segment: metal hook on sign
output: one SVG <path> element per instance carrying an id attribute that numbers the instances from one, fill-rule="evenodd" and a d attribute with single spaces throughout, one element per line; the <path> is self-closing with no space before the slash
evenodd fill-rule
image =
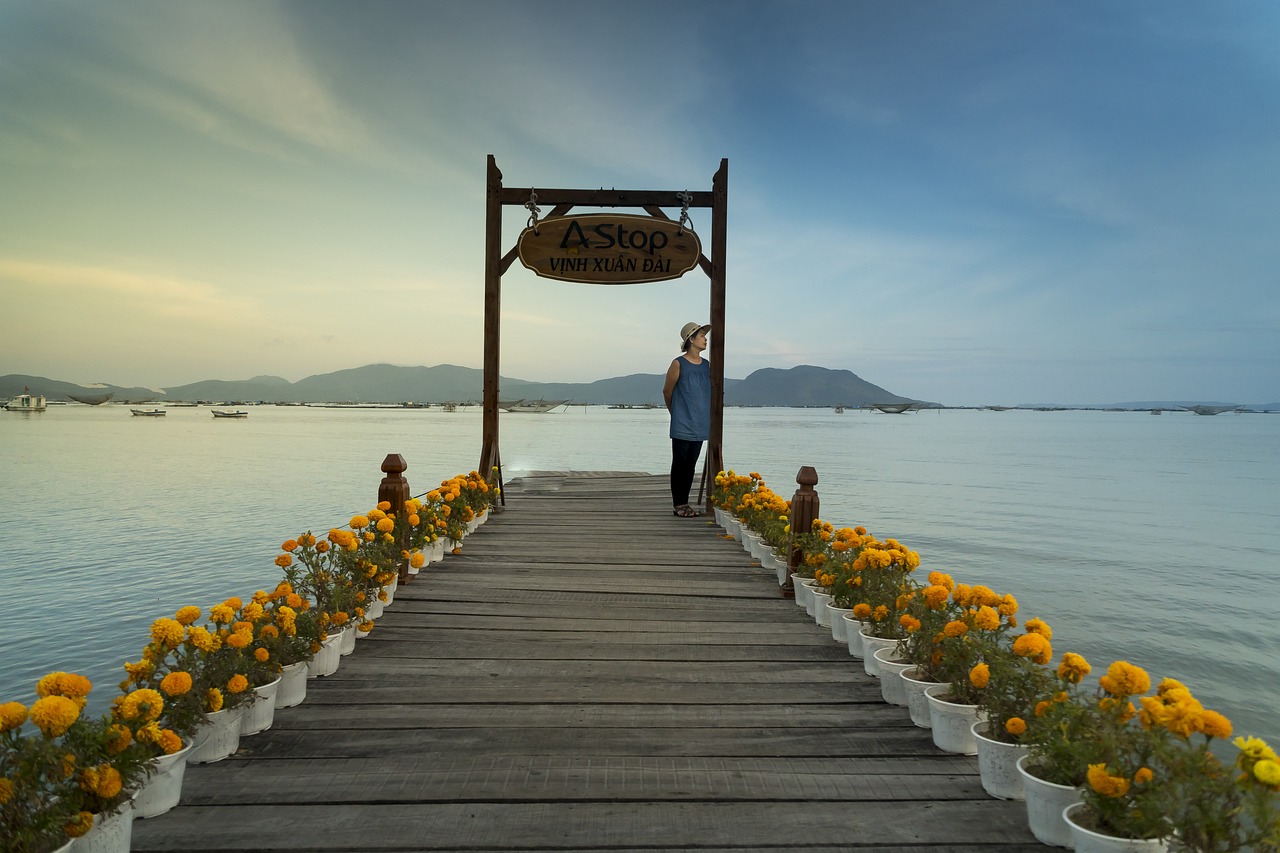
<path id="1" fill-rule="evenodd" d="M 535 190 L 531 188 L 529 200 L 524 206 L 530 211 L 527 227 L 532 228 L 536 236 L 538 233 L 538 214 L 542 211 L 537 204 L 537 195 Z"/>
<path id="2" fill-rule="evenodd" d="M 686 225 L 690 225 L 690 230 L 693 230 L 690 223 L 688 211 L 692 200 L 692 195 L 687 190 L 677 193 L 677 197 L 682 201 L 682 207 L 679 219 L 678 226 L 677 236 L 683 235 Z"/>

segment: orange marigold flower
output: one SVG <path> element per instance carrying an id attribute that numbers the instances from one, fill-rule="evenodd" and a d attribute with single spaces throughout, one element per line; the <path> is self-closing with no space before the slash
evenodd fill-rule
<path id="1" fill-rule="evenodd" d="M 986 688 L 989 682 L 990 672 L 988 665 L 985 663 L 979 663 L 970 670 L 969 677 L 970 683 L 975 687 L 982 689 Z"/>
<path id="2" fill-rule="evenodd" d="M 1019 736 L 1025 732 L 1027 728 L 1025 720 L 1020 717 L 1012 717 L 1005 722 L 1005 729 L 1010 735 Z"/>
<path id="3" fill-rule="evenodd" d="M 235 694 L 241 693 L 249 687 L 246 677 L 240 674 L 236 674 L 229 679 L 226 685 L 228 692 Z"/>
<path id="4" fill-rule="evenodd" d="M 174 671 L 165 676 L 162 680 L 160 686 L 162 691 L 169 696 L 176 696 L 183 695 L 191 690 L 193 683 L 192 676 L 187 671 Z"/>

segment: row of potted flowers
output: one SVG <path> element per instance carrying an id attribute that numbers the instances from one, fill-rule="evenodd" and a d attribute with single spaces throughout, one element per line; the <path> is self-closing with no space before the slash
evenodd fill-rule
<path id="1" fill-rule="evenodd" d="M 271 591 L 259 590 L 246 600 L 234 597 L 206 609 L 184 605 L 173 616 L 154 620 L 138 661 L 124 663 L 126 675 L 107 713 L 96 717 L 84 713 L 92 685 L 83 675 L 58 671 L 40 678 L 31 704 L 13 701 L 0 704 L 0 835 L 10 853 L 40 853 L 61 849 L 128 850 L 133 818 L 160 815 L 178 804 L 185 764 L 217 761 L 237 751 L 240 736 L 255 734 L 271 726 L 275 709 L 299 704 L 305 696 L 307 678 L 331 674 L 393 599 L 402 567 L 411 576 L 449 551 L 457 552 L 464 537 L 483 521 L 499 489 L 489 480 L 475 472 L 443 481 L 441 486 L 395 510 L 386 502 L 319 537 L 308 531 L 284 542 L 275 562 L 284 575 Z"/>
<path id="2" fill-rule="evenodd" d="M 818 520 L 806 532 L 789 530 L 789 503 L 770 491 L 759 474 L 739 475 L 729 471 L 719 473 L 710 496 L 720 522 L 785 583 L 793 546 L 802 557 L 791 579 L 800 604 L 879 679 L 886 701 L 908 706 L 914 723 L 932 729 L 935 743 L 944 750 L 978 755 L 984 787 L 995 796 L 1027 800 L 1029 827 L 1040 841 L 1082 851 L 1107 849 L 1195 851 L 1280 850 L 1280 757 L 1257 737 L 1235 737 L 1227 717 L 1202 705 L 1185 685 L 1168 677 L 1154 686 L 1147 672 L 1127 661 L 1116 661 L 1096 680 L 1085 658 L 1069 651 L 1055 659 L 1050 625 L 1037 617 L 1020 621 L 1018 600 L 982 585 L 966 585 L 937 570 L 918 580 L 919 555 L 893 539 L 879 540 L 861 527 L 840 527 Z"/>

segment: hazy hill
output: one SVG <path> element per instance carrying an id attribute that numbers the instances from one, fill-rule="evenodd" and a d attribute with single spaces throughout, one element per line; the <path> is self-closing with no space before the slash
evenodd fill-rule
<path id="1" fill-rule="evenodd" d="M 55 401 L 68 396 L 114 391 L 116 402 L 179 401 L 296 403 L 313 402 L 394 403 L 410 401 L 432 403 L 478 401 L 483 397 L 483 370 L 450 365 L 405 367 L 377 364 L 303 378 L 295 384 L 276 376 L 260 376 L 244 380 L 207 380 L 163 390 L 104 385 L 93 389 L 41 377 L 14 375 L 0 377 L 0 396 L 7 400 L 27 386 Z M 725 379 L 726 405 L 769 406 L 855 406 L 873 403 L 910 401 L 861 379 L 850 371 L 802 365 L 788 370 L 768 368 L 756 371 L 744 379 Z M 499 388 L 502 399 L 564 399 L 584 404 L 662 405 L 663 374 L 634 374 L 586 383 L 542 383 L 502 377 Z"/>

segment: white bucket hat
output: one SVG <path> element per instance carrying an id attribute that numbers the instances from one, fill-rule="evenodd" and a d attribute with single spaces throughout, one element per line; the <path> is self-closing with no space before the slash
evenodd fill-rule
<path id="1" fill-rule="evenodd" d="M 701 325 L 694 322 L 689 322 L 682 327 L 681 334 L 681 340 L 682 344 L 688 342 L 694 335 L 700 331 L 709 331 L 712 327 L 709 325 Z"/>

